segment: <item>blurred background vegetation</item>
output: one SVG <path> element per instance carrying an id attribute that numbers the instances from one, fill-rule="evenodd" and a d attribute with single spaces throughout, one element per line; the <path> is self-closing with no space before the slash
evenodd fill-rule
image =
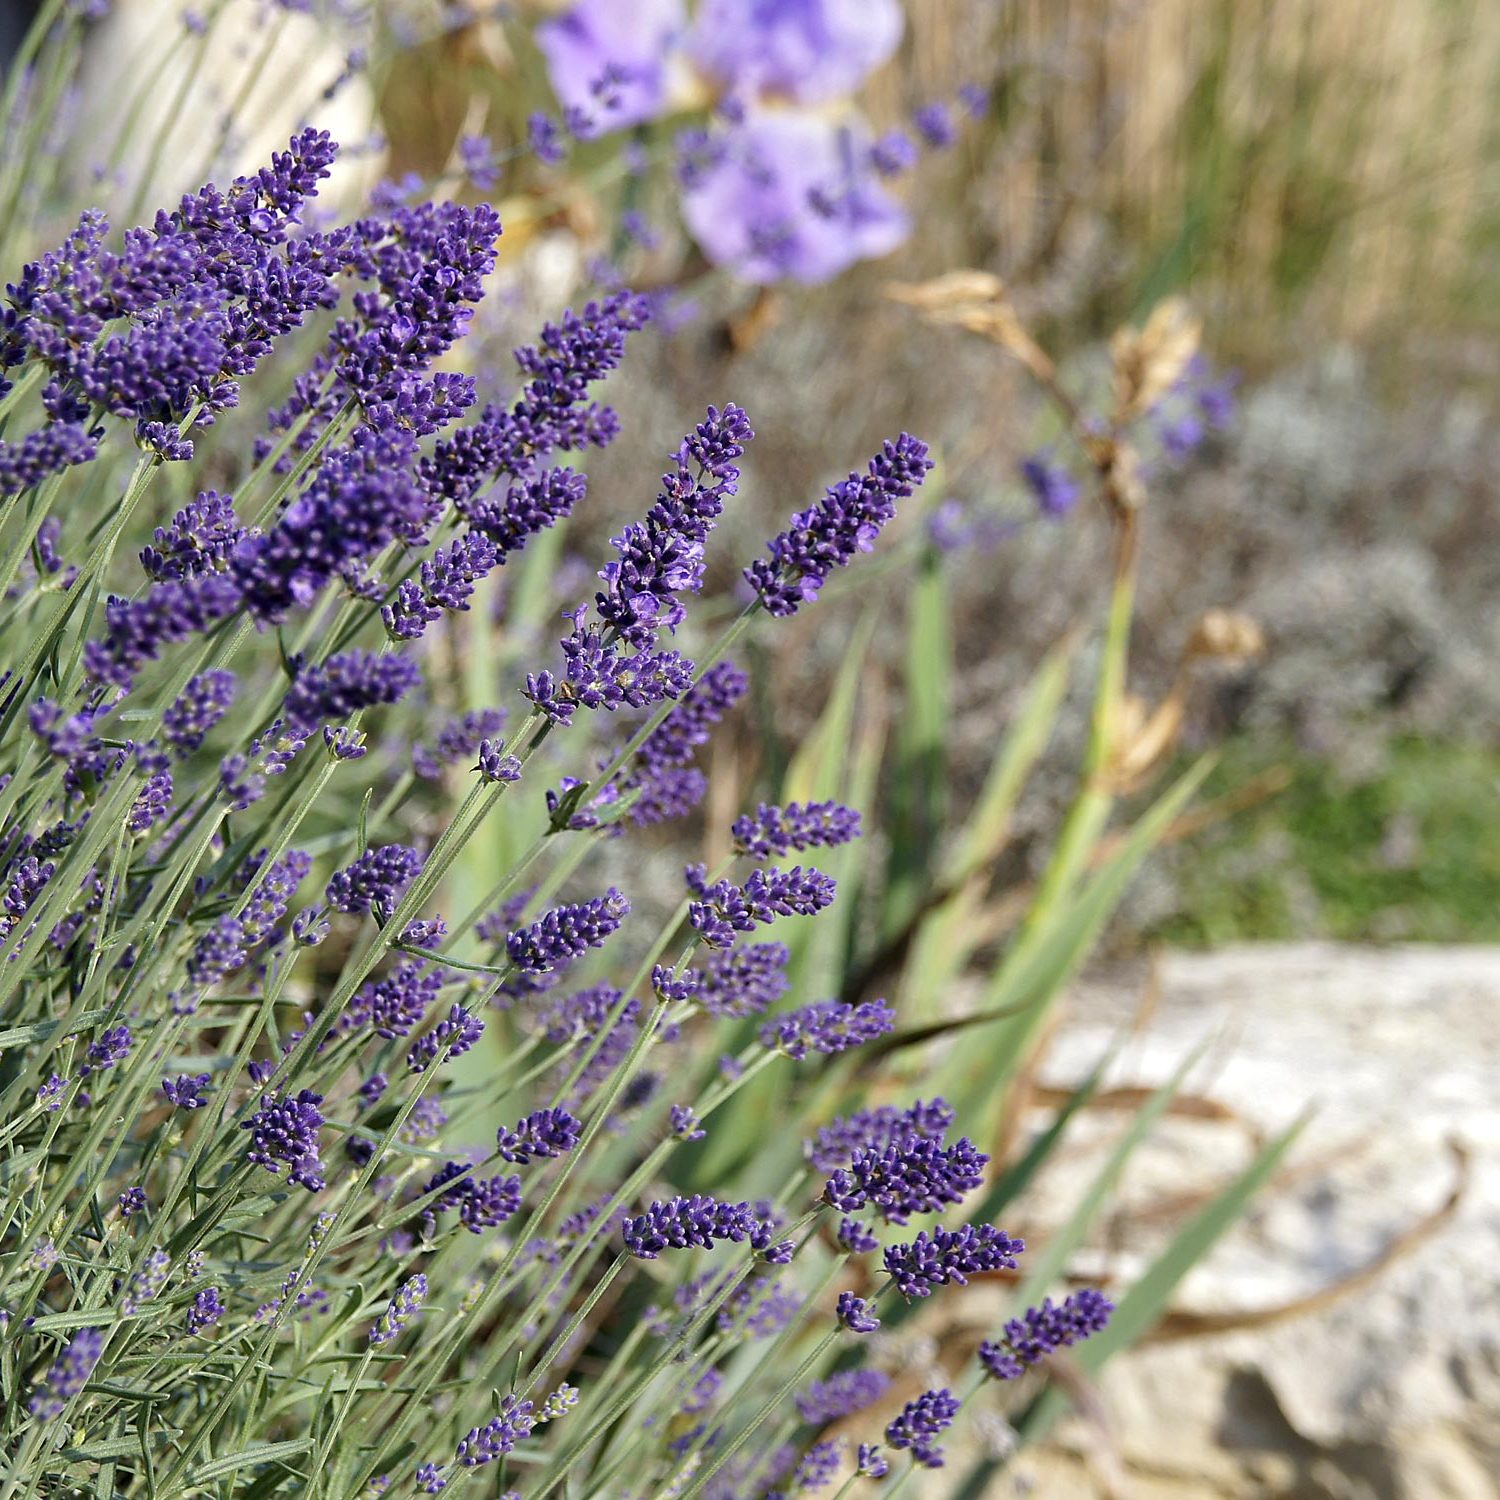
<path id="1" fill-rule="evenodd" d="M 945 456 L 946 493 L 1007 538 L 945 554 L 959 655 L 952 776 L 958 797 L 981 776 L 997 717 L 1005 719 L 1039 655 L 1101 591 L 1108 541 L 1098 516 L 1036 526 L 1015 477 L 1018 459 L 1059 435 L 1015 365 L 958 334 L 921 330 L 882 297 L 883 284 L 973 265 L 1002 276 L 1021 315 L 1081 390 L 1102 389 L 1107 335 L 1174 292 L 1192 301 L 1214 360 L 1244 372 L 1240 419 L 1198 464 L 1153 476 L 1131 683 L 1149 702 L 1167 688 L 1184 638 L 1205 607 L 1244 609 L 1261 624 L 1268 650 L 1257 663 L 1197 683 L 1183 742 L 1226 748 L 1210 788 L 1263 787 L 1265 798 L 1168 849 L 1127 902 L 1115 940 L 1211 944 L 1238 939 L 1493 940 L 1500 934 L 1500 696 L 1494 671 L 1500 556 L 1495 391 L 1500 368 L 1500 138 L 1492 101 L 1500 75 L 1500 8 L 1481 0 L 911 0 L 906 45 L 865 96 L 876 123 L 897 123 L 917 104 L 971 80 L 976 58 L 997 59 L 994 108 L 948 157 L 928 164 L 913 190 L 919 231 L 902 251 L 823 290 L 759 296 L 686 271 L 704 316 L 651 351 L 648 375 L 622 395 L 629 438 L 601 465 L 606 482 L 634 474 L 703 390 L 744 402 L 769 440 L 751 455 L 752 494 L 807 493 L 836 453 L 858 453 L 894 424 L 932 436 Z M 453 31 L 394 73 L 383 99 L 397 165 L 437 170 L 479 106 L 494 134 L 524 116 L 520 60 L 478 27 Z M 1059 779 L 1018 828 L 1018 873 L 1037 870 L 1083 726 L 1083 703 L 1058 755 Z M 780 718 L 788 737 L 802 729 L 796 688 L 828 670 L 817 639 L 801 639 L 782 664 Z M 602 235 L 617 208 L 607 187 L 547 207 L 556 225 Z M 899 628 L 877 633 L 870 660 L 899 700 Z M 681 254 L 670 244 L 637 270 L 676 278 Z"/>

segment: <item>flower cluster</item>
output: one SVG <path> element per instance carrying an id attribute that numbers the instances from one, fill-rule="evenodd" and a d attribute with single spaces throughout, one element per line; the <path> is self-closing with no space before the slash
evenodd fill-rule
<path id="1" fill-rule="evenodd" d="M 754 871 L 742 887 L 725 879 L 709 884 L 699 870 L 688 870 L 688 880 L 698 899 L 689 903 L 688 918 L 694 929 L 708 946 L 725 950 L 733 945 L 735 932 L 753 932 L 758 925 L 768 925 L 780 917 L 796 915 L 811 916 L 832 904 L 837 888 L 834 879 L 811 867 L 796 866 L 789 869 L 770 868 Z"/>
<path id="2" fill-rule="evenodd" d="M 1007 1321 L 999 1340 L 982 1342 L 979 1349 L 979 1360 L 987 1375 L 997 1380 L 1015 1380 L 1058 1348 L 1069 1346 L 1106 1328 L 1114 1305 L 1097 1289 L 1086 1288 L 1071 1294 L 1056 1306 L 1047 1298 L 1040 1306 L 1027 1309 L 1021 1318 Z"/>

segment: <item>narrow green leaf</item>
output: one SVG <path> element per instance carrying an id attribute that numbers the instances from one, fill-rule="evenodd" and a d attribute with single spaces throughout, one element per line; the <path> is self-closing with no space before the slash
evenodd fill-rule
<path id="1" fill-rule="evenodd" d="M 1130 1157 L 1150 1133 L 1182 1086 L 1183 1080 L 1202 1054 L 1202 1047 L 1191 1052 L 1169 1079 L 1155 1090 L 1146 1103 L 1138 1110 L 1067 1222 L 1047 1235 L 1040 1248 L 1025 1256 L 1026 1273 L 1015 1298 L 1021 1307 L 1033 1304 L 1060 1274 L 1070 1256 L 1080 1246 L 1104 1205 L 1111 1199 Z"/>
<path id="2" fill-rule="evenodd" d="M 279 1462 L 303 1452 L 312 1447 L 312 1439 L 308 1437 L 272 1443 L 254 1444 L 234 1454 L 213 1460 L 190 1470 L 187 1477 L 190 1483 L 205 1483 L 212 1479 L 240 1468 L 272 1462 Z"/>
<path id="3" fill-rule="evenodd" d="M 906 928 L 931 884 L 933 861 L 946 811 L 952 656 L 949 592 L 941 552 L 930 546 L 923 554 L 909 601 L 904 684 L 905 692 L 887 826 L 891 838 L 881 931 L 886 939 Z"/>

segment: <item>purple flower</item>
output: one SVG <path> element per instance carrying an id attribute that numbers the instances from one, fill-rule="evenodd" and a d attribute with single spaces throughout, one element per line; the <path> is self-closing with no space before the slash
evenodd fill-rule
<path id="1" fill-rule="evenodd" d="M 663 1249 L 711 1248 L 722 1242 L 740 1243 L 752 1238 L 760 1221 L 748 1202 L 730 1203 L 697 1194 L 651 1204 L 645 1213 L 628 1219 L 624 1227 L 624 1246 L 629 1253 L 639 1258 L 655 1259 Z"/>
<path id="2" fill-rule="evenodd" d="M 60 1075 L 52 1074 L 38 1089 L 36 1095 L 36 1104 L 50 1112 L 56 1112 L 61 1106 L 63 1093 L 66 1089 L 68 1081 Z"/>
<path id="3" fill-rule="evenodd" d="M 27 435 L 18 442 L 0 441 L 0 496 L 15 495 L 38 484 L 49 476 L 66 468 L 89 462 L 98 454 L 98 437 L 78 422 L 54 422 Z M 0 375 L 0 392 L 7 384 Z"/>
<path id="4" fill-rule="evenodd" d="M 173 780 L 170 772 L 162 772 L 149 778 L 127 815 L 126 826 L 132 834 L 143 835 L 165 818 L 170 810 L 173 792 Z"/>
<path id="5" fill-rule="evenodd" d="M 788 616 L 817 595 L 833 568 L 847 565 L 859 551 L 870 551 L 882 527 L 895 515 L 895 502 L 910 495 L 932 467 L 925 444 L 903 433 L 896 441 L 887 441 L 864 475 L 850 473 L 847 479 L 830 488 L 817 504 L 792 517 L 792 527 L 768 543 L 769 559 L 756 561 L 745 570 L 745 576 L 772 615 Z"/>
<path id="6" fill-rule="evenodd" d="M 846 1217 L 841 1220 L 835 1237 L 840 1247 L 850 1254 L 867 1253 L 878 1249 L 878 1242 L 867 1226 L 857 1219 Z"/>
<path id="7" fill-rule="evenodd" d="M 378 1347 L 394 1341 L 419 1312 L 428 1295 L 428 1282 L 425 1275 L 419 1273 L 402 1284 L 370 1332 L 369 1342 L 372 1347 Z"/>
<path id="8" fill-rule="evenodd" d="M 496 164 L 495 152 L 491 142 L 482 135 L 462 135 L 458 142 L 458 157 L 465 173 L 476 188 L 483 192 L 488 192 L 498 185 L 500 179 Z"/>
<path id="9" fill-rule="evenodd" d="M 1058 1306 L 1045 1298 L 1040 1306 L 1027 1309 L 1020 1319 L 1012 1319 L 1005 1324 L 1000 1340 L 982 1342 L 978 1352 L 981 1364 L 988 1375 L 997 1380 L 1015 1379 L 1060 1347 L 1069 1346 L 1104 1329 L 1115 1307 L 1098 1289 L 1086 1288 L 1071 1294 Z"/>
<path id="10" fill-rule="evenodd" d="M 148 1206 L 148 1202 L 144 1189 L 139 1186 L 132 1186 L 121 1192 L 118 1197 L 118 1206 L 122 1217 L 130 1217 L 145 1211 Z"/>
<path id="11" fill-rule="evenodd" d="M 688 1105 L 673 1105 L 669 1111 L 670 1130 L 673 1137 L 681 1141 L 691 1141 L 705 1138 L 706 1133 L 701 1127 L 696 1111 Z"/>
<path id="12" fill-rule="evenodd" d="M 831 800 L 820 803 L 790 804 L 783 808 L 763 803 L 758 806 L 754 815 L 743 815 L 731 825 L 737 848 L 741 853 L 761 858 L 777 857 L 815 847 L 832 847 L 846 843 L 860 836 L 861 830 L 859 813 Z"/>
<path id="13" fill-rule="evenodd" d="M 685 996 L 711 1015 L 738 1019 L 762 1013 L 785 993 L 790 983 L 785 971 L 790 955 L 786 945 L 773 942 L 742 945 L 709 953 L 700 967 L 686 972 L 678 982 L 688 986 Z"/>
<path id="14" fill-rule="evenodd" d="M 427 1494 L 441 1493 L 447 1487 L 447 1481 L 442 1475 L 440 1466 L 435 1463 L 429 1462 L 423 1464 L 415 1471 L 414 1480 L 419 1492 Z"/>
<path id="15" fill-rule="evenodd" d="M 222 718 L 233 701 L 236 689 L 236 678 L 229 671 L 211 671 L 191 678 L 180 696 L 163 712 L 163 736 L 175 755 L 182 759 L 199 749 L 207 735 Z"/>
<path id="16" fill-rule="evenodd" d="M 695 17 L 688 48 L 701 68 L 721 84 L 736 91 L 771 94 L 803 103 L 821 102 L 851 94 L 867 76 L 895 53 L 903 31 L 903 14 L 898 0 L 801 0 L 769 4 L 764 0 L 704 0 Z"/>
<path id="17" fill-rule="evenodd" d="M 465 1467 L 477 1467 L 493 1462 L 512 1451 L 518 1441 L 528 1436 L 534 1426 L 532 1402 L 509 1395 L 502 1398 L 500 1413 L 482 1428 L 472 1429 L 458 1445 L 455 1460 Z"/>
<path id="18" fill-rule="evenodd" d="M 816 1443 L 802 1458 L 792 1476 L 792 1485 L 797 1489 L 807 1491 L 823 1488 L 831 1482 L 838 1468 L 840 1456 L 840 1445 L 837 1441 L 830 1440 Z"/>
<path id="19" fill-rule="evenodd" d="M 106 1071 L 125 1059 L 132 1045 L 132 1034 L 127 1026 L 122 1025 L 105 1031 L 87 1048 L 86 1061 L 79 1069 L 79 1077 L 85 1077 L 95 1071 Z"/>
<path id="20" fill-rule="evenodd" d="M 700 899 L 688 905 L 689 922 L 705 943 L 714 948 L 728 948 L 733 944 L 735 932 L 752 932 L 757 925 L 767 925 L 786 915 L 814 915 L 831 904 L 836 894 L 836 881 L 812 867 L 795 866 L 789 869 L 770 868 L 754 871 L 742 887 L 723 879 L 699 890 Z"/>
<path id="21" fill-rule="evenodd" d="M 862 131 L 805 112 L 757 111 L 711 139 L 711 151 L 700 151 L 690 171 L 683 171 L 681 204 L 684 221 L 707 258 L 748 283 L 767 284 L 790 280 L 806 284 L 824 283 L 859 260 L 887 255 L 907 239 L 911 225 L 906 211 L 883 187 L 869 165 L 869 149 Z"/>
<path id="22" fill-rule="evenodd" d="M 423 860 L 415 850 L 398 843 L 371 848 L 331 878 L 326 889 L 326 900 L 331 907 L 344 913 L 359 914 L 373 910 L 380 922 L 386 921 L 405 890 L 421 872 Z"/>
<path id="23" fill-rule="evenodd" d="M 687 24 L 681 0 L 640 0 L 626 8 L 611 0 L 582 0 L 563 15 L 536 28 L 535 39 L 544 57 L 554 91 L 565 108 L 589 116 L 601 130 L 616 130 L 658 117 L 667 110 L 668 60 Z"/>
<path id="24" fill-rule="evenodd" d="M 904 131 L 894 130 L 881 135 L 869 148 L 869 160 L 874 170 L 882 176 L 897 176 L 915 166 L 919 158 L 918 147 Z"/>
<path id="25" fill-rule="evenodd" d="M 888 1424 L 885 1430 L 886 1440 L 893 1449 L 910 1450 L 916 1463 L 929 1468 L 941 1468 L 944 1463 L 943 1449 L 933 1440 L 951 1426 L 961 1403 L 946 1389 L 926 1391 L 904 1407 L 903 1411 Z"/>
<path id="26" fill-rule="evenodd" d="M 831 1055 L 865 1043 L 888 1033 L 894 1028 L 895 1015 L 884 999 L 852 1005 L 831 1000 L 816 1003 L 771 1019 L 762 1026 L 759 1034 L 762 1045 L 778 1050 L 795 1061 L 805 1058 L 809 1052 Z"/>
<path id="27" fill-rule="evenodd" d="M 940 1285 L 955 1283 L 965 1285 L 969 1276 L 1002 1269 L 1015 1269 L 1015 1257 L 1026 1249 L 1023 1241 L 1011 1238 L 991 1225 L 962 1226 L 954 1231 L 940 1226 L 931 1232 L 922 1231 L 910 1242 L 886 1247 L 883 1259 L 884 1268 L 903 1295 L 907 1297 L 927 1297 Z"/>
<path id="28" fill-rule="evenodd" d="M 983 1167 L 990 1159 L 965 1136 L 949 1148 L 931 1139 L 913 1139 L 883 1149 L 871 1148 L 856 1151 L 848 1168 L 834 1171 L 824 1188 L 824 1199 L 832 1206 L 849 1214 L 870 1207 L 888 1223 L 905 1224 L 911 1215 L 937 1212 L 949 1205 L 960 1203 L 966 1193 L 983 1183 Z"/>
<path id="29" fill-rule="evenodd" d="M 253 1117 L 243 1122 L 240 1128 L 252 1131 L 251 1146 L 246 1159 L 276 1174 L 283 1163 L 289 1167 L 289 1181 L 312 1191 L 318 1191 L 325 1185 L 324 1172 L 318 1149 L 318 1132 L 325 1121 L 319 1106 L 323 1096 L 304 1088 L 295 1098 L 268 1094 Z"/>
<path id="30" fill-rule="evenodd" d="M 204 1328 L 216 1325 L 223 1315 L 224 1307 L 217 1288 L 209 1287 L 196 1293 L 189 1308 L 186 1323 L 186 1330 L 190 1335 L 200 1333 Z"/>
<path id="31" fill-rule="evenodd" d="M 562 161 L 566 153 L 560 128 L 552 118 L 539 111 L 527 116 L 527 140 L 529 148 L 539 161 L 548 165 L 555 165 Z"/>
<path id="32" fill-rule="evenodd" d="M 582 1130 L 582 1121 L 563 1108 L 548 1108 L 535 1111 L 520 1121 L 514 1129 L 501 1128 L 497 1134 L 497 1151 L 503 1160 L 525 1166 L 534 1158 L 552 1158 L 571 1152 L 578 1143 Z"/>
<path id="33" fill-rule="evenodd" d="M 804 1144 L 804 1154 L 813 1166 L 825 1173 L 849 1166 L 856 1153 L 866 1150 L 882 1150 L 918 1139 L 941 1140 L 954 1119 L 953 1109 L 940 1097 L 928 1103 L 918 1100 L 906 1110 L 891 1106 L 881 1106 L 830 1121 Z"/>
<path id="34" fill-rule="evenodd" d="M 913 124 L 925 143 L 932 149 L 940 150 L 949 148 L 956 142 L 958 133 L 949 106 L 941 101 L 936 101 L 918 108 L 913 115 Z"/>
<path id="35" fill-rule="evenodd" d="M 155 1249 L 148 1256 L 141 1268 L 131 1278 L 125 1294 L 119 1303 L 122 1315 L 129 1316 L 141 1310 L 141 1305 L 156 1298 L 165 1286 L 170 1271 L 171 1259 L 165 1250 Z"/>
<path id="36" fill-rule="evenodd" d="M 212 1083 L 212 1076 L 209 1072 L 195 1075 L 182 1075 L 164 1078 L 161 1086 L 163 1095 L 174 1108 L 192 1111 L 201 1107 L 207 1102 L 203 1095 Z"/>
<path id="37" fill-rule="evenodd" d="M 506 949 L 512 963 L 525 974 L 541 974 L 565 965 L 592 948 L 601 946 L 618 927 L 630 910 L 630 903 L 622 893 L 611 887 L 604 896 L 587 902 L 556 907 L 529 926 L 512 932 L 506 939 Z"/>
<path id="38" fill-rule="evenodd" d="M 873 1405 L 888 1389 L 891 1380 L 882 1372 L 873 1368 L 861 1367 L 835 1373 L 825 1381 L 815 1381 L 795 1396 L 795 1404 L 802 1421 L 811 1426 L 820 1427 Z"/>
<path id="39" fill-rule="evenodd" d="M 410 1036 L 421 1024 L 429 1007 L 438 998 L 443 982 L 440 973 L 428 966 L 414 961 L 401 961 L 381 980 L 368 982 L 355 994 L 339 1023 L 340 1030 L 347 1032 L 366 1025 L 374 1035 L 389 1040 Z"/>
<path id="40" fill-rule="evenodd" d="M 81 1328 L 74 1334 L 50 1369 L 43 1384 L 33 1393 L 28 1403 L 28 1410 L 39 1419 L 46 1421 L 60 1415 L 68 1402 L 84 1388 L 103 1352 L 103 1336 L 97 1328 Z"/>
<path id="41" fill-rule="evenodd" d="M 465 612 L 476 586 L 497 564 L 500 554 L 496 544 L 480 531 L 470 531 L 445 548 L 439 548 L 420 566 L 420 584 L 407 579 L 399 586 L 393 603 L 382 607 L 381 617 L 389 635 L 396 640 L 414 640 L 423 634 L 427 625 L 439 618 L 443 610 Z"/>
<path id="42" fill-rule="evenodd" d="M 1021 467 L 1023 479 L 1033 495 L 1041 514 L 1051 518 L 1059 518 L 1067 514 L 1077 502 L 1080 492 L 1077 482 L 1066 468 L 1052 462 L 1048 453 L 1042 452 L 1025 459 Z"/>
<path id="43" fill-rule="evenodd" d="M 889 1464 L 880 1453 L 876 1445 L 860 1444 L 857 1453 L 857 1473 L 862 1477 L 878 1479 L 886 1476 L 889 1471 Z"/>
<path id="44" fill-rule="evenodd" d="M 848 1291 L 839 1293 L 836 1310 L 837 1321 L 843 1327 L 857 1334 L 869 1334 L 880 1328 L 880 1320 L 874 1316 L 872 1304 Z"/>
<path id="45" fill-rule="evenodd" d="M 223 571 L 245 530 L 239 523 L 230 498 L 209 489 L 175 515 L 169 526 L 155 530 L 152 544 L 141 550 L 140 561 L 149 578 L 158 582 L 195 576 L 208 571 Z"/>
<path id="46" fill-rule="evenodd" d="M 484 739 L 478 747 L 478 762 L 475 768 L 479 771 L 483 780 L 490 783 L 499 782 L 513 783 L 520 780 L 523 772 L 522 762 L 514 755 L 504 753 L 504 743 L 497 739 Z"/>
<path id="47" fill-rule="evenodd" d="M 448 1016 L 439 1022 L 435 1028 L 420 1038 L 407 1052 L 407 1066 L 411 1072 L 422 1072 L 432 1065 L 445 1050 L 449 1058 L 459 1056 L 471 1049 L 483 1035 L 484 1023 L 456 1002 L 451 1008 Z"/>
<path id="48" fill-rule="evenodd" d="M 289 724 L 307 734 L 326 721 L 343 718 L 370 707 L 395 703 L 422 680 L 420 671 L 414 662 L 404 656 L 355 650 L 328 658 L 321 666 L 310 666 L 301 671 L 285 698 L 284 713 Z"/>

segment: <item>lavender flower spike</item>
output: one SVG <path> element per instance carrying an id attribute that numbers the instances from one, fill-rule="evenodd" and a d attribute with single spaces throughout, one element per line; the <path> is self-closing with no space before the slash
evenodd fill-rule
<path id="1" fill-rule="evenodd" d="M 75 1333 L 48 1372 L 45 1381 L 31 1397 L 27 1407 L 33 1415 L 44 1421 L 59 1415 L 70 1400 L 84 1388 L 103 1351 L 103 1336 L 97 1328 L 82 1328 Z"/>
<path id="2" fill-rule="evenodd" d="M 510 961 L 524 973 L 541 974 L 565 965 L 591 948 L 600 946 L 619 926 L 630 910 L 630 902 L 620 891 L 611 887 L 604 896 L 588 902 L 557 907 L 529 926 L 510 933 L 505 942 Z"/>
<path id="3" fill-rule="evenodd" d="M 756 1232 L 760 1222 L 749 1203 L 730 1204 L 702 1195 L 674 1198 L 666 1202 L 653 1202 L 645 1213 L 628 1219 L 624 1227 L 624 1244 L 627 1251 L 638 1258 L 655 1259 L 663 1249 L 710 1248 L 723 1241 L 739 1243 L 749 1240 Z"/>
<path id="4" fill-rule="evenodd" d="M 955 1283 L 965 1285 L 969 1276 L 1002 1269 L 1015 1269 L 1015 1257 L 1026 1249 L 1023 1241 L 1009 1237 L 991 1225 L 966 1225 L 956 1230 L 939 1227 L 930 1233 L 922 1231 L 909 1243 L 888 1246 L 882 1263 L 900 1292 L 907 1297 L 927 1297 L 940 1285 Z"/>
<path id="5" fill-rule="evenodd" d="M 961 1403 L 946 1389 L 925 1391 L 913 1401 L 906 1404 L 902 1412 L 889 1423 L 885 1431 L 886 1440 L 892 1448 L 909 1450 L 917 1464 L 930 1468 L 941 1468 L 944 1463 L 943 1449 L 933 1440 L 951 1425 Z"/>
<path id="6" fill-rule="evenodd" d="M 829 490 L 820 502 L 793 517 L 791 527 L 767 543 L 770 559 L 756 561 L 743 574 L 772 615 L 793 615 L 803 604 L 814 600 L 834 568 L 847 565 L 857 552 L 870 550 L 879 531 L 895 514 L 896 501 L 909 496 L 933 466 L 925 444 L 903 433 L 898 439 L 886 442 L 863 476 L 854 472 Z"/>
<path id="7" fill-rule="evenodd" d="M 860 814 L 831 800 L 821 803 L 789 804 L 784 808 L 760 803 L 754 815 L 744 815 L 734 822 L 732 829 L 738 851 L 759 858 L 780 857 L 794 851 L 800 852 L 815 846 L 834 847 L 860 837 Z"/>
<path id="8" fill-rule="evenodd" d="M 369 1338 L 370 1346 L 380 1346 L 394 1341 L 419 1312 L 428 1295 L 428 1283 L 425 1275 L 419 1273 L 402 1284 L 384 1312 L 372 1329 Z"/>
<path id="9" fill-rule="evenodd" d="M 814 915 L 832 903 L 837 889 L 834 879 L 813 868 L 796 866 L 786 870 L 773 868 L 755 871 L 741 888 L 724 879 L 707 886 L 693 877 L 700 899 L 689 904 L 689 922 L 707 945 L 718 949 L 732 946 L 735 932 L 752 932 L 757 925 L 767 925 L 783 915 Z"/>
<path id="10" fill-rule="evenodd" d="M 894 1028 L 895 1014 L 883 999 L 851 1006 L 834 1000 L 813 1004 L 770 1020 L 760 1030 L 761 1045 L 776 1049 L 794 1060 L 802 1060 L 810 1052 L 831 1055 L 885 1035 Z"/>
<path id="11" fill-rule="evenodd" d="M 982 1342 L 978 1352 L 981 1365 L 989 1376 L 998 1380 L 1016 1379 L 1046 1356 L 1061 1347 L 1069 1346 L 1104 1329 L 1115 1307 L 1098 1289 L 1086 1288 L 1071 1294 L 1058 1306 L 1046 1298 L 1040 1306 L 1028 1309 L 1020 1319 L 1012 1319 L 1005 1324 L 1000 1340 Z"/>

